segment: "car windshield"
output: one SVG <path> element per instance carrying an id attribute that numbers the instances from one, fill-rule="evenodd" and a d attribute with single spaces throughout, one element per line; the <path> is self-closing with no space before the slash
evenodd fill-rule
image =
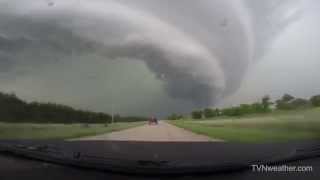
<path id="1" fill-rule="evenodd" d="M 169 0 L 0 0 L 0 140 L 13 140 L 30 139 L 80 141 L 100 140 L 105 141 L 165 142 L 256 143 L 280 143 L 315 140 L 320 139 L 320 53 L 319 49 L 320 45 L 320 2 L 316 0 L 277 0 L 267 1 L 245 0 L 200 0 L 173 1 Z"/>

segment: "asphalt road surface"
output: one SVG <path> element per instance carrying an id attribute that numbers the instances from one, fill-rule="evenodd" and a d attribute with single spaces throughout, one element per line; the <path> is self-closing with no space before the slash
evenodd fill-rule
<path id="1" fill-rule="evenodd" d="M 181 128 L 179 128 L 164 121 L 159 121 L 159 125 L 150 125 L 146 124 L 142 126 L 132 128 L 120 131 L 105 134 L 89 137 L 82 138 L 78 140 L 103 140 L 126 141 L 166 141 L 164 142 L 171 141 L 203 141 L 201 142 L 210 141 L 222 141 L 218 139 L 212 139 L 206 136 L 197 134 L 194 133 Z"/>

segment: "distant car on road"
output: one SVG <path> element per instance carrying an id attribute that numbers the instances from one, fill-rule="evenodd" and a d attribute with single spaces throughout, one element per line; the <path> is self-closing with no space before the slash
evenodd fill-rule
<path id="1" fill-rule="evenodd" d="M 153 117 L 150 118 L 148 122 L 149 125 L 157 125 L 158 123 L 158 119 L 153 116 Z"/>

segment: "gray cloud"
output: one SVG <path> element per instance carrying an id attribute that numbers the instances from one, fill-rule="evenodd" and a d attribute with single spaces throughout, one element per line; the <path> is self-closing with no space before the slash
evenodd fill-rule
<path id="1" fill-rule="evenodd" d="M 107 61 L 123 59 L 136 61 L 142 60 L 156 78 L 162 82 L 167 94 L 178 101 L 191 101 L 196 108 L 213 105 L 223 98 L 233 93 L 239 88 L 248 66 L 266 53 L 266 51 L 283 30 L 300 17 L 304 6 L 300 6 L 301 1 L 296 0 L 288 1 L 275 0 L 258 3 L 252 0 L 235 1 L 218 1 L 206 0 L 199 2 L 188 0 L 183 2 L 179 1 L 151 1 L 143 0 L 136 2 L 122 0 L 118 1 L 111 1 L 93 0 L 87 1 L 71 0 L 67 1 L 61 0 L 51 1 L 55 3 L 39 0 L 35 0 L 31 2 L 27 0 L 0 0 L 0 44 L 1 72 L 11 71 L 4 79 L 9 81 L 21 76 L 52 67 L 58 69 L 76 57 L 82 58 L 89 54 L 93 54 Z M 185 111 L 193 107 L 189 105 L 179 110 Z M 170 112 L 170 110 L 161 110 L 162 104 L 158 111 Z"/>

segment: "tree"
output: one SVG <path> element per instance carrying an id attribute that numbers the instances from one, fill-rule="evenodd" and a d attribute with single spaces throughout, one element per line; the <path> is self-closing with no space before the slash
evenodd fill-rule
<path id="1" fill-rule="evenodd" d="M 305 99 L 299 98 L 297 98 L 293 100 L 292 101 L 291 103 L 293 108 L 301 108 L 308 107 L 309 105 L 309 101 Z"/>
<path id="2" fill-rule="evenodd" d="M 282 101 L 284 102 L 288 102 L 294 99 L 294 96 L 293 96 L 289 94 L 284 94 L 282 97 Z"/>
<path id="3" fill-rule="evenodd" d="M 222 110 L 222 114 L 226 116 L 238 116 L 242 115 L 241 112 L 240 108 L 238 107 L 233 107 L 229 108 L 225 108 Z"/>
<path id="4" fill-rule="evenodd" d="M 247 114 L 252 113 L 252 110 L 251 105 L 247 104 L 240 104 L 240 108 L 239 106 L 240 109 L 240 113 L 243 114 Z"/>
<path id="5" fill-rule="evenodd" d="M 202 111 L 198 110 L 200 111 L 193 111 L 191 114 L 192 118 L 195 119 L 201 119 L 202 117 L 202 113 L 203 115 Z"/>
<path id="6" fill-rule="evenodd" d="M 280 110 L 288 110 L 293 109 L 292 105 L 288 103 L 281 100 L 277 100 L 276 103 L 276 108 Z"/>
<path id="7" fill-rule="evenodd" d="M 176 120 L 183 119 L 183 116 L 181 115 L 179 115 L 175 113 L 171 114 L 169 117 L 168 115 L 168 120 Z"/>
<path id="8" fill-rule="evenodd" d="M 270 97 L 271 96 L 267 95 L 263 97 L 262 100 L 262 105 L 264 112 L 269 112 L 270 110 L 270 106 L 272 103 L 270 101 Z"/>
<path id="9" fill-rule="evenodd" d="M 205 118 L 211 118 L 216 116 L 216 114 L 214 110 L 209 108 L 205 108 L 207 109 L 204 109 L 203 114 Z"/>
<path id="10" fill-rule="evenodd" d="M 294 104 L 293 106 L 292 102 L 295 98 L 291 95 L 287 94 L 284 94 L 281 99 L 277 100 L 276 103 L 276 108 L 282 110 L 289 110 L 294 109 Z"/>
<path id="11" fill-rule="evenodd" d="M 253 103 L 251 106 L 253 112 L 256 113 L 260 113 L 265 112 L 265 110 L 263 104 L 261 103 L 255 102 L 257 103 Z"/>
<path id="12" fill-rule="evenodd" d="M 220 116 L 222 113 L 220 109 L 216 108 L 215 110 L 215 114 L 216 116 Z"/>
<path id="13" fill-rule="evenodd" d="M 43 123 L 66 123 L 64 124 L 72 123 L 106 123 L 111 122 L 111 117 L 109 114 L 98 112 L 85 111 L 81 110 L 77 110 L 71 107 L 64 105 L 53 103 L 44 103 L 34 102 L 28 103 L 20 99 L 14 94 L 6 94 L 0 92 L 0 121 L 7 122 L 20 122 Z M 127 122 L 132 121 L 146 121 L 148 118 L 138 117 L 124 117 L 116 116 L 117 121 Z"/>
<path id="14" fill-rule="evenodd" d="M 311 104 L 315 107 L 320 107 L 320 95 L 314 95 L 316 96 L 312 96 L 310 99 Z"/>

